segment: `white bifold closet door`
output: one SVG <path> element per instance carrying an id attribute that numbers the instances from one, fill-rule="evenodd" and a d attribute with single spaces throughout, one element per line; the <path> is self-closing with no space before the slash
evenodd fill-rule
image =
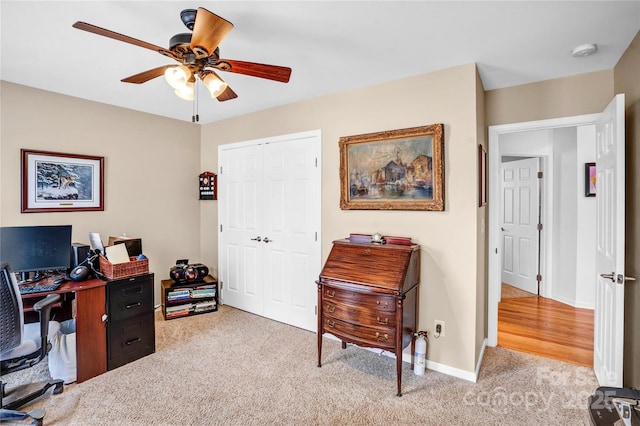
<path id="1" fill-rule="evenodd" d="M 221 297 L 224 304 L 305 329 L 315 330 L 317 289 L 315 282 L 321 269 L 320 227 L 321 223 L 321 131 L 308 132 L 219 146 L 218 202 L 219 222 L 219 279 L 222 283 Z"/>

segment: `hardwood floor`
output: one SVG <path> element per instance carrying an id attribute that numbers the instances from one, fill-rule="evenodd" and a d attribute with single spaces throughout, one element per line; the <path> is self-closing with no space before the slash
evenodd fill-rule
<path id="1" fill-rule="evenodd" d="M 534 296 L 502 299 L 498 307 L 498 345 L 515 350 L 525 352 L 584 366 L 593 367 L 593 310 L 577 308 L 543 297 Z"/>

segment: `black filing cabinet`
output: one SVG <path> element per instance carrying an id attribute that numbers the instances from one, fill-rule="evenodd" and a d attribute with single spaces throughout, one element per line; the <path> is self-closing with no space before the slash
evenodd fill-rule
<path id="1" fill-rule="evenodd" d="M 107 339 L 107 369 L 111 370 L 155 352 L 154 297 L 154 274 L 145 274 L 109 281 L 107 285 L 107 312 L 108 316 Z"/>

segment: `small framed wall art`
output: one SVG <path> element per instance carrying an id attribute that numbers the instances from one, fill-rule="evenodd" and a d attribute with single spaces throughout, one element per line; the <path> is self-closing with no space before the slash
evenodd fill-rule
<path id="1" fill-rule="evenodd" d="M 217 200 L 217 175 L 211 172 L 204 172 L 199 175 L 199 200 Z"/>
<path id="2" fill-rule="evenodd" d="M 21 213 L 42 212 L 87 211 L 104 211 L 104 157 L 22 149 L 21 180 L 22 185 L 21 194 Z"/>

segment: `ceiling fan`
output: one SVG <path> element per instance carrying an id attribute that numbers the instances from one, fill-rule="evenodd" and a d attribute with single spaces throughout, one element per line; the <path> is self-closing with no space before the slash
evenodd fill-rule
<path id="1" fill-rule="evenodd" d="M 291 73 L 291 68 L 286 67 L 220 58 L 218 45 L 233 27 L 232 23 L 203 8 L 183 10 L 180 15 L 182 22 L 193 33 L 180 33 L 171 37 L 168 49 L 145 42 L 122 34 L 80 21 L 73 24 L 74 28 L 128 43 L 158 52 L 180 63 L 180 65 L 167 65 L 148 70 L 123 79 L 122 82 L 140 84 L 164 75 L 170 85 L 174 88 L 177 95 L 186 100 L 194 100 L 196 77 L 202 81 L 214 98 L 221 102 L 236 98 L 237 94 L 219 76 L 214 70 L 230 72 L 287 83 Z"/>

